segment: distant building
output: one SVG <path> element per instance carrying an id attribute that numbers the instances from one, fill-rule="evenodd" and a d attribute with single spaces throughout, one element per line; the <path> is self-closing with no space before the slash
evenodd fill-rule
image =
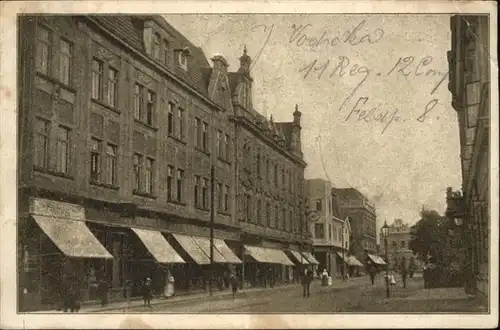
<path id="1" fill-rule="evenodd" d="M 399 265 L 403 257 L 404 257 L 408 263 L 411 257 L 413 257 L 416 259 L 409 247 L 409 243 L 411 238 L 410 231 L 410 226 L 402 221 L 402 219 L 395 219 L 393 223 L 389 227 L 387 240 L 388 242 L 388 255 L 389 263 L 390 267 L 394 267 L 394 265 Z"/>
<path id="2" fill-rule="evenodd" d="M 471 236 L 468 240 L 468 258 L 477 282 L 476 289 L 481 293 L 487 295 L 489 284 L 490 227 L 491 223 L 490 212 L 490 174 L 489 170 L 490 164 L 489 138 L 490 134 L 490 70 L 489 19 L 487 15 L 462 16 L 452 16 L 450 24 L 452 39 L 452 47 L 448 53 L 449 69 L 449 83 L 448 87 L 452 95 L 452 106 L 458 114 L 459 136 L 461 149 L 460 156 L 462 171 L 462 193 L 451 192 L 451 187 L 447 192 L 447 216 L 452 218 L 457 217 L 463 218 L 465 229 Z"/>
<path id="3" fill-rule="evenodd" d="M 348 216 L 352 219 L 350 224 L 352 232 L 350 243 L 350 252 L 355 255 L 357 259 L 363 261 L 366 259 L 365 250 L 370 254 L 376 254 L 377 252 L 376 211 L 374 205 L 360 192 L 353 188 L 333 188 L 332 193 L 336 195 L 339 202 L 339 206 L 342 217 Z"/>
<path id="4" fill-rule="evenodd" d="M 312 215 L 310 216 L 311 220 L 310 229 L 313 236 L 314 255 L 319 263 L 319 270 L 325 269 L 333 276 L 340 276 L 342 272 L 342 257 L 349 257 L 349 247 L 350 225 L 341 218 L 339 205 L 335 195 L 332 194 L 332 186 L 330 182 L 320 179 L 311 179 L 306 181 L 306 193 L 309 199 L 309 207 Z"/>

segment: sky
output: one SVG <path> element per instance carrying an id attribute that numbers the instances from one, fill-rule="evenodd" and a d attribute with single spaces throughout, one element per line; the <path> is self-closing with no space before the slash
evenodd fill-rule
<path id="1" fill-rule="evenodd" d="M 397 217 L 411 224 L 418 221 L 422 206 L 444 213 L 446 187 L 461 188 L 458 124 L 457 116 L 451 105 L 451 95 L 447 88 L 447 51 L 451 48 L 450 15 L 325 15 L 321 14 L 281 15 L 164 15 L 167 20 L 194 44 L 202 48 L 209 61 L 214 54 L 222 54 L 228 62 L 230 71 L 236 71 L 245 45 L 252 59 L 253 105 L 256 110 L 279 121 L 291 121 L 296 103 L 302 113 L 302 147 L 307 165 L 305 178 L 325 178 L 337 187 L 355 187 L 374 203 L 377 211 L 377 228 L 381 227 L 386 219 L 390 225 Z"/>

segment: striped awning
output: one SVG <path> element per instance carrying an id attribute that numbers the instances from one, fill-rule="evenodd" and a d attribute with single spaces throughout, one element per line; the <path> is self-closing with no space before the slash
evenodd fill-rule
<path id="1" fill-rule="evenodd" d="M 286 255 L 282 250 L 260 247 L 256 246 L 244 245 L 245 250 L 246 254 L 250 255 L 253 258 L 258 262 L 265 263 L 281 264 L 291 266 L 295 265 Z"/>
<path id="2" fill-rule="evenodd" d="M 310 264 L 314 264 L 319 265 L 319 263 L 313 255 L 309 252 L 302 252 L 302 253 L 306 258 L 309 262 Z"/>
<path id="3" fill-rule="evenodd" d="M 141 240 L 148 250 L 159 263 L 186 263 L 182 258 L 174 249 L 160 232 L 151 230 L 141 229 L 135 228 L 131 228 Z"/>

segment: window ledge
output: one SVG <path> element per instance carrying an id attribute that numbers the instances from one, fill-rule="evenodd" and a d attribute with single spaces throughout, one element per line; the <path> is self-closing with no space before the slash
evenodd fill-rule
<path id="1" fill-rule="evenodd" d="M 228 211 L 219 211 L 216 213 L 227 216 L 231 216 L 230 212 Z"/>
<path id="2" fill-rule="evenodd" d="M 184 139 L 176 137 L 170 134 L 169 133 L 168 138 L 169 138 L 175 141 L 184 145 L 188 144 L 187 143 Z"/>
<path id="3" fill-rule="evenodd" d="M 209 208 L 205 208 L 200 206 L 195 206 L 195 209 L 206 212 L 210 211 L 210 210 Z"/>
<path id="4" fill-rule="evenodd" d="M 73 180 L 74 178 L 73 176 L 67 173 L 60 172 L 41 167 L 35 166 L 33 167 L 34 171 L 36 171 L 41 173 L 45 173 L 50 175 L 64 178 Z"/>
<path id="5" fill-rule="evenodd" d="M 157 128 L 152 126 L 142 121 L 135 118 L 134 117 L 134 122 L 135 122 L 140 125 L 153 131 L 157 131 L 159 129 Z"/>
<path id="6" fill-rule="evenodd" d="M 121 111 L 118 109 L 112 106 L 107 104 L 100 100 L 93 98 L 91 98 L 92 102 L 93 102 L 110 110 L 118 114 L 121 114 Z"/>
<path id="7" fill-rule="evenodd" d="M 202 153 L 206 154 L 204 155 L 210 156 L 210 152 L 202 149 L 198 147 L 195 147 L 195 149 Z"/>
<path id="8" fill-rule="evenodd" d="M 52 83 L 58 85 L 68 91 L 72 93 L 76 93 L 76 89 L 75 89 L 68 85 L 60 81 L 56 78 L 54 78 L 41 72 L 37 71 L 36 74 L 40 77 L 51 82 Z"/>
<path id="9" fill-rule="evenodd" d="M 218 160 L 228 165 L 231 165 L 231 162 L 228 160 L 221 157 L 217 157 Z"/>
<path id="10" fill-rule="evenodd" d="M 114 190 L 119 190 L 119 187 L 114 185 L 108 184 L 93 180 L 91 180 L 88 182 L 92 185 L 97 186 Z"/>
<path id="11" fill-rule="evenodd" d="M 181 202 L 176 200 L 173 200 L 169 199 L 168 202 L 170 204 L 178 205 L 182 206 L 186 206 L 186 203 Z"/>
<path id="12" fill-rule="evenodd" d="M 148 198 L 152 199 L 156 199 L 158 197 L 154 195 L 149 193 L 139 191 L 135 190 L 133 192 L 134 195 Z"/>

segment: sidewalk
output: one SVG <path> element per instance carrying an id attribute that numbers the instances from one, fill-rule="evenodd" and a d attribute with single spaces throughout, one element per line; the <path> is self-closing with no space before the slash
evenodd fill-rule
<path id="1" fill-rule="evenodd" d="M 151 306 L 165 306 L 179 304 L 183 304 L 195 301 L 207 301 L 212 300 L 214 301 L 224 299 L 232 296 L 231 289 L 223 291 L 214 290 L 212 297 L 208 292 L 180 295 L 168 298 L 159 297 L 151 300 Z M 112 302 L 104 307 L 97 303 L 91 304 L 84 304 L 78 313 L 83 313 L 112 312 L 116 310 L 130 310 L 131 312 L 135 309 L 140 308 L 144 306 L 142 298 L 133 298 L 133 300 Z M 256 293 L 265 291 L 269 292 L 273 292 L 285 290 L 294 290 L 301 291 L 301 284 L 287 284 L 271 288 L 248 288 L 238 291 L 237 295 L 240 298 Z M 360 282 L 367 281 L 366 277 L 360 277 L 358 278 L 352 278 L 348 281 L 343 281 L 339 279 L 334 280 L 331 286 L 327 287 L 321 287 L 321 280 L 314 280 L 311 284 L 311 289 L 316 288 L 321 288 L 321 290 L 325 290 L 356 285 Z M 29 312 L 42 314 L 65 313 L 62 311 L 50 310 L 44 311 Z"/>

